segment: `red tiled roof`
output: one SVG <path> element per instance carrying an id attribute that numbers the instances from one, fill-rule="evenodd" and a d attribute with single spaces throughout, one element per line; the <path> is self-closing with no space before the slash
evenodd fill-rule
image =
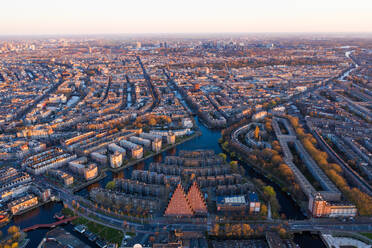
<path id="1" fill-rule="evenodd" d="M 195 180 L 194 182 L 190 188 L 187 195 L 187 199 L 188 199 L 194 212 L 199 213 L 207 213 L 207 208 L 204 197 L 203 196 Z"/>
<path id="2" fill-rule="evenodd" d="M 178 185 L 171 198 L 168 205 L 164 215 L 167 216 L 190 216 L 194 215 L 194 212 L 188 200 L 181 184 L 178 184 Z"/>

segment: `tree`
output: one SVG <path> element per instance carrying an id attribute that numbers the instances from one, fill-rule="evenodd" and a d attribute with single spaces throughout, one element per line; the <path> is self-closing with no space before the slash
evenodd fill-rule
<path id="1" fill-rule="evenodd" d="M 260 214 L 262 216 L 267 216 L 268 212 L 268 209 L 266 205 L 264 204 L 261 205 Z"/>
<path id="2" fill-rule="evenodd" d="M 276 197 L 276 193 L 272 186 L 266 186 L 262 189 L 264 190 L 264 195 L 271 197 Z"/>
<path id="3" fill-rule="evenodd" d="M 270 119 L 267 119 L 265 122 L 265 129 L 270 133 L 273 131 L 272 124 Z"/>
<path id="4" fill-rule="evenodd" d="M 132 209 L 132 205 L 131 204 L 127 204 L 125 207 L 125 208 L 128 214 Z"/>
<path id="5" fill-rule="evenodd" d="M 111 181 L 110 181 L 107 183 L 105 188 L 109 190 L 113 190 L 115 188 L 116 184 L 114 180 L 113 180 Z"/>
<path id="6" fill-rule="evenodd" d="M 233 224 L 231 230 L 232 228 L 232 232 L 234 236 L 241 236 L 242 230 L 241 225 L 239 224 Z"/>
<path id="7" fill-rule="evenodd" d="M 286 233 L 287 233 L 285 229 L 283 228 L 279 228 L 278 232 L 281 238 L 285 238 L 286 237 Z"/>
<path id="8" fill-rule="evenodd" d="M 255 129 L 254 136 L 257 141 L 259 137 L 260 128 L 259 130 L 258 124 Z"/>
<path id="9" fill-rule="evenodd" d="M 330 169 L 332 169 L 336 171 L 337 173 L 341 174 L 343 171 L 341 167 L 340 166 L 340 165 L 333 163 L 329 163 L 331 164 L 328 164 Z"/>
<path id="10" fill-rule="evenodd" d="M 190 181 L 193 181 L 196 177 L 196 176 L 193 172 L 190 177 Z"/>
<path id="11" fill-rule="evenodd" d="M 231 161 L 230 163 L 231 171 L 234 173 L 239 173 L 239 167 L 237 161 Z"/>
<path id="12" fill-rule="evenodd" d="M 231 161 L 230 164 L 230 166 L 237 166 L 238 164 L 238 162 L 236 161 Z"/>
<path id="13" fill-rule="evenodd" d="M 12 239 L 15 241 L 19 239 L 21 234 L 19 233 L 21 232 L 17 232 L 12 235 Z"/>
<path id="14" fill-rule="evenodd" d="M 155 242 L 155 237 L 154 236 L 150 236 L 149 239 L 150 242 L 153 243 Z"/>
<path id="15" fill-rule="evenodd" d="M 219 155 L 225 162 L 227 158 L 227 155 L 223 153 L 219 153 Z"/>
<path id="16" fill-rule="evenodd" d="M 229 224 L 225 224 L 225 228 L 224 226 L 226 236 L 232 236 L 233 235 L 231 231 L 231 225 Z"/>
<path id="17" fill-rule="evenodd" d="M 294 180 L 294 176 L 293 171 L 289 168 L 290 167 L 286 164 L 283 163 L 279 165 L 278 169 L 281 175 L 286 179 L 290 181 L 293 181 Z"/>
<path id="18" fill-rule="evenodd" d="M 299 121 L 297 117 L 289 116 L 288 117 L 288 118 L 290 121 L 293 127 L 295 128 L 299 126 Z"/>
<path id="19" fill-rule="evenodd" d="M 212 231 L 213 235 L 218 236 L 219 235 L 219 231 L 220 227 L 218 223 L 215 223 L 213 226 Z"/>
<path id="20" fill-rule="evenodd" d="M 14 226 L 10 226 L 8 229 L 8 234 L 12 235 L 18 232 L 19 232 L 19 227 L 12 225 Z"/>
<path id="21" fill-rule="evenodd" d="M 252 232 L 252 230 L 249 224 L 242 224 L 242 231 L 244 236 L 249 236 Z"/>
<path id="22" fill-rule="evenodd" d="M 148 122 L 150 126 L 155 126 L 157 123 L 156 119 L 154 118 L 150 118 Z"/>
<path id="23" fill-rule="evenodd" d="M 271 162 L 275 165 L 277 165 L 283 162 L 283 160 L 281 156 L 279 155 L 274 155 L 271 160 Z"/>

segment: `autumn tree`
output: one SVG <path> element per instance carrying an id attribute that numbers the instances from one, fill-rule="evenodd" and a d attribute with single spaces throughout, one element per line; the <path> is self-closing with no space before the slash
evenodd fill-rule
<path id="1" fill-rule="evenodd" d="M 279 228 L 278 232 L 281 238 L 285 238 L 287 233 L 285 229 L 283 228 Z"/>
<path id="2" fill-rule="evenodd" d="M 259 138 L 259 134 L 260 130 L 258 126 L 258 124 L 255 129 L 254 136 L 257 141 Z"/>
<path id="3" fill-rule="evenodd" d="M 150 236 L 149 239 L 150 242 L 153 243 L 155 242 L 155 237 L 154 236 Z"/>
<path id="4" fill-rule="evenodd" d="M 293 171 L 289 168 L 290 167 L 286 164 L 283 163 L 279 165 L 278 169 L 280 174 L 285 178 L 290 181 L 293 181 L 294 180 L 294 176 Z"/>
<path id="5" fill-rule="evenodd" d="M 261 205 L 260 214 L 262 216 L 267 216 L 268 212 L 267 206 L 264 204 Z"/>
<path id="6" fill-rule="evenodd" d="M 239 224 L 234 224 L 231 226 L 231 230 L 234 236 L 241 236 L 242 230 L 241 225 Z"/>
<path id="7" fill-rule="evenodd" d="M 12 235 L 20 231 L 19 228 L 19 227 L 13 225 L 9 227 L 8 230 L 8 234 Z"/>
<path id="8" fill-rule="evenodd" d="M 156 119 L 154 118 L 150 118 L 148 122 L 150 126 L 155 126 L 157 123 Z"/>
<path id="9" fill-rule="evenodd" d="M 268 131 L 270 133 L 273 131 L 272 124 L 270 119 L 265 119 L 265 127 L 266 131 Z"/>
<path id="10" fill-rule="evenodd" d="M 252 234 L 253 230 L 251 228 L 249 224 L 242 224 L 242 232 L 244 236 L 248 236 Z"/>
<path id="11" fill-rule="evenodd" d="M 217 223 L 216 222 L 213 226 L 212 231 L 213 235 L 218 236 L 219 235 L 220 225 Z"/>
<path id="12" fill-rule="evenodd" d="M 275 155 L 271 158 L 271 162 L 275 165 L 278 165 L 283 162 L 283 160 L 281 156 L 279 155 Z"/>

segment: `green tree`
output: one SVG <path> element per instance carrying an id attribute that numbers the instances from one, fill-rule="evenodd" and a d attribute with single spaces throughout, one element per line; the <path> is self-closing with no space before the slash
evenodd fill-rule
<path id="1" fill-rule="evenodd" d="M 264 194 L 271 197 L 276 197 L 276 193 L 272 186 L 266 186 L 262 189 L 264 190 Z"/>
<path id="2" fill-rule="evenodd" d="M 116 185 L 114 180 L 112 181 L 110 181 L 107 183 L 105 188 L 109 190 L 113 190 L 114 189 Z"/>
<path id="3" fill-rule="evenodd" d="M 225 162 L 227 158 L 227 155 L 223 153 L 219 153 L 219 155 Z"/>

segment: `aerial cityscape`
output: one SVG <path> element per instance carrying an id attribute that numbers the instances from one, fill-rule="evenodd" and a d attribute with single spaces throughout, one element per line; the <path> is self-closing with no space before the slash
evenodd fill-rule
<path id="1" fill-rule="evenodd" d="M 33 30 L 21 22 L 0 27 L 0 248 L 99 247 L 103 248 L 146 247 L 167 248 L 190 247 L 211 248 L 233 247 L 277 248 L 344 247 L 372 247 L 372 29 L 340 30 L 325 23 L 326 32 L 287 30 L 252 32 L 245 30 L 226 32 L 208 32 L 195 24 L 195 32 L 180 28 L 180 32 L 159 30 L 143 31 L 139 23 L 138 32 L 113 31 L 92 33 L 83 26 L 73 30 L 66 21 L 66 31 L 56 24 L 56 32 L 50 32 L 47 25 Z M 0 17 L 0 23 L 13 17 Z M 174 24 L 183 20 L 183 12 Z M 50 17 L 51 23 L 59 17 Z M 366 23 L 372 24 L 371 15 Z"/>

